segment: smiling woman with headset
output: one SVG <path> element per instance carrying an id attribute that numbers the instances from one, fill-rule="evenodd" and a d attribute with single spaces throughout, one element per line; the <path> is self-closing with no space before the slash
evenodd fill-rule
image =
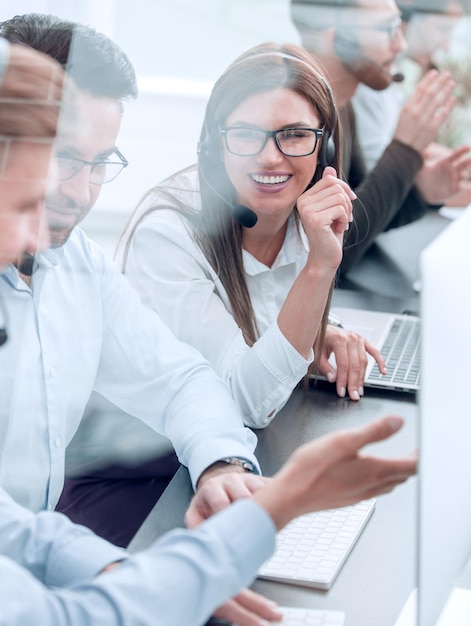
<path id="1" fill-rule="evenodd" d="M 328 308 L 337 269 L 341 261 L 343 237 L 351 220 L 353 192 L 339 176 L 340 162 L 335 146 L 339 137 L 337 115 L 330 88 L 309 54 L 298 46 L 267 43 L 251 49 L 234 61 L 216 83 L 207 106 L 198 152 L 198 166 L 180 172 L 149 192 L 135 212 L 122 238 L 119 250 L 124 270 L 145 301 L 161 315 L 179 338 L 198 347 L 230 387 L 247 423 L 255 428 L 267 425 L 309 369 L 314 357 L 321 372 L 336 382 L 339 395 L 358 400 L 363 393 L 363 378 L 367 351 L 385 368 L 380 354 L 360 336 L 327 324 Z M 331 352 L 336 352 L 337 372 L 326 362 Z"/>

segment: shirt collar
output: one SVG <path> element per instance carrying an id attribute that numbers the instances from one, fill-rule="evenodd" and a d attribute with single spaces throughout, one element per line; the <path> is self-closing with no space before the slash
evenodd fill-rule
<path id="1" fill-rule="evenodd" d="M 42 252 L 36 255 L 35 257 L 38 263 L 41 267 L 50 268 L 55 266 L 59 264 L 64 257 L 64 245 L 57 248 L 52 248 Z"/>
<path id="2" fill-rule="evenodd" d="M 54 249 L 49 249 L 34 256 L 40 268 L 49 269 L 59 264 L 63 258 L 65 253 L 64 250 L 64 246 Z M 23 284 L 16 266 L 12 264 L 5 266 L 0 272 L 0 276 L 10 282 L 12 286 L 18 289 Z"/>
<path id="3" fill-rule="evenodd" d="M 242 250 L 243 259 L 245 272 L 249 275 L 256 275 L 268 269 L 273 270 L 297 262 L 301 250 L 307 253 L 309 249 L 307 237 L 301 225 L 298 227 L 294 212 L 290 216 L 288 220 L 286 236 L 281 249 L 276 258 L 271 268 L 269 268 L 258 260 L 245 250 Z"/>

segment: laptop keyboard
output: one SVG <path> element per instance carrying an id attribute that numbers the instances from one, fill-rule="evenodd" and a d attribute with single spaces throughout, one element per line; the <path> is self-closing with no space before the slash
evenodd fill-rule
<path id="1" fill-rule="evenodd" d="M 311 609 L 284 607 L 278 607 L 283 613 L 284 617 L 281 622 L 273 622 L 273 626 L 344 626 L 345 622 L 345 613 L 337 611 Z M 235 623 L 231 626 L 237 626 Z"/>
<path id="2" fill-rule="evenodd" d="M 275 553 L 262 567 L 257 574 L 259 578 L 323 589 L 329 589 L 374 510 L 375 500 L 370 499 L 351 506 L 308 514 L 294 520 L 278 533 Z"/>
<path id="3" fill-rule="evenodd" d="M 386 362 L 388 372 L 385 376 L 381 374 L 376 362 L 369 375 L 368 378 L 373 381 L 390 381 L 394 383 L 401 384 L 419 385 L 420 381 L 420 337 L 421 331 L 420 320 L 414 319 L 397 319 L 393 323 L 386 339 L 381 349 L 381 352 Z"/>

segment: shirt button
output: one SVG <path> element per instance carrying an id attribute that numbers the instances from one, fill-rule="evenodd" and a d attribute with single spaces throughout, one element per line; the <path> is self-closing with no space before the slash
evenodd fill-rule
<path id="1" fill-rule="evenodd" d="M 49 504 L 47 507 L 48 510 L 51 511 L 52 511 L 54 507 L 52 506 L 54 505 Z"/>
<path id="2" fill-rule="evenodd" d="M 54 378 L 56 376 L 56 372 L 55 368 L 51 367 L 49 371 L 49 374 L 51 378 Z"/>
<path id="3" fill-rule="evenodd" d="M 61 442 L 60 438 L 56 438 L 54 441 L 54 447 L 59 448 L 61 444 Z"/>

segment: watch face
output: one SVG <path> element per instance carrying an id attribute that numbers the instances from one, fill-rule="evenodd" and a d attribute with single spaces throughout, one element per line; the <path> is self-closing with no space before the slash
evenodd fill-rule
<path id="1" fill-rule="evenodd" d="M 235 457 L 230 457 L 222 459 L 223 462 L 241 467 L 245 470 L 250 472 L 254 472 L 254 467 L 252 463 L 244 459 L 242 459 Z"/>

